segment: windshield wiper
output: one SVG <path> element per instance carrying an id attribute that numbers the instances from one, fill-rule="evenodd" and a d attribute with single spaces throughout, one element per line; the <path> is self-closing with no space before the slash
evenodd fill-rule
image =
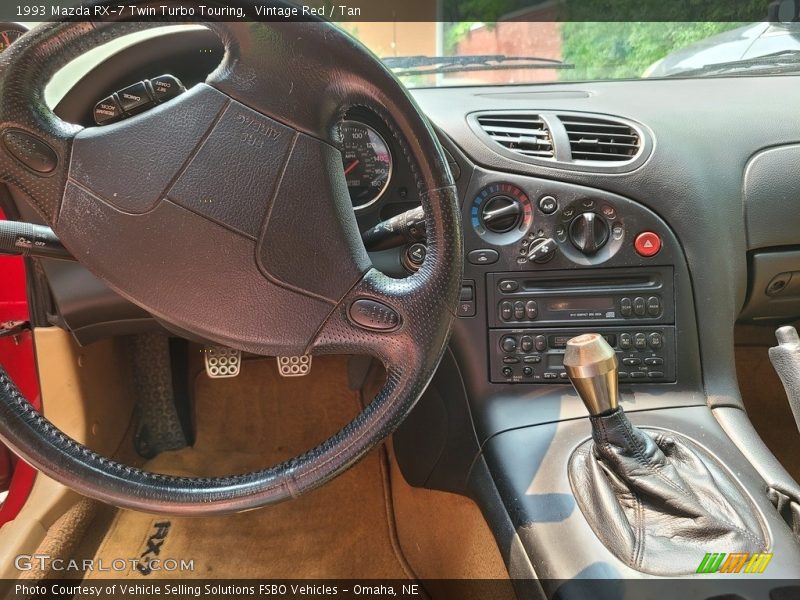
<path id="1" fill-rule="evenodd" d="M 435 74 L 455 72 L 480 71 L 511 69 L 573 69 L 575 65 L 555 59 L 529 56 L 484 55 L 431 56 L 421 55 L 417 56 L 387 57 L 381 59 L 386 66 L 394 71 L 396 76 Z"/>
<path id="2" fill-rule="evenodd" d="M 667 77 L 682 77 L 704 75 L 728 74 L 734 72 L 753 70 L 769 73 L 784 73 L 800 69 L 800 50 L 784 50 L 751 58 L 704 65 L 703 67 L 688 69 L 669 74 Z"/>

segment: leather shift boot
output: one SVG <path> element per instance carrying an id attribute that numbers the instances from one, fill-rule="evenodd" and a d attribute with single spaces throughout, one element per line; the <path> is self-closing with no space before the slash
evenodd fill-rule
<path id="1" fill-rule="evenodd" d="M 591 418 L 594 438 L 580 446 L 570 459 L 569 474 L 572 488 L 581 510 L 600 539 L 622 561 L 634 569 L 656 575 L 680 575 L 694 573 L 707 552 L 737 553 L 766 551 L 768 544 L 760 514 L 727 471 L 706 451 L 683 436 L 658 430 L 640 430 L 632 425 L 620 407 L 611 414 Z"/>

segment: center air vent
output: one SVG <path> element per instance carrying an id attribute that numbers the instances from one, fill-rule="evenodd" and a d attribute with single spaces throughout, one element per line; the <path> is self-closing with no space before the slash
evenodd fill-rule
<path id="1" fill-rule="evenodd" d="M 474 133 L 494 154 L 507 160 L 563 170 L 604 173 L 623 173 L 637 168 L 647 160 L 654 147 L 652 135 L 646 126 L 622 117 L 606 114 L 532 107 L 516 110 L 490 111 L 477 112 L 467 115 L 467 122 Z"/>
<path id="2" fill-rule="evenodd" d="M 496 114 L 494 115 L 482 115 L 477 118 L 478 124 L 491 139 L 505 148 L 517 154 L 529 157 L 552 159 L 554 155 L 552 137 L 546 123 L 536 114 Z"/>
<path id="3" fill-rule="evenodd" d="M 642 141 L 638 132 L 632 127 L 622 122 L 596 118 L 572 115 L 558 115 L 567 132 L 573 160 L 613 162 L 629 161 L 636 157 L 640 150 Z"/>

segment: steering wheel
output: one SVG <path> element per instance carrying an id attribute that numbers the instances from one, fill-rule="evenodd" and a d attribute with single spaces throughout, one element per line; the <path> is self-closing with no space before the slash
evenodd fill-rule
<path id="1" fill-rule="evenodd" d="M 225 45 L 225 59 L 204 83 L 144 113 L 110 126 L 84 128 L 61 121 L 44 103 L 44 87 L 53 74 L 73 58 L 120 35 L 160 25 L 156 23 L 48 23 L 33 29 L 0 56 L 0 179 L 24 192 L 66 247 L 84 265 L 118 293 L 179 330 L 222 345 L 268 356 L 341 353 L 374 356 L 386 366 L 386 385 L 354 420 L 316 448 L 263 471 L 217 478 L 191 478 L 162 475 L 122 465 L 77 443 L 32 409 L 0 367 L 0 441 L 40 471 L 80 493 L 117 506 L 161 514 L 206 515 L 246 510 L 295 497 L 331 480 L 358 461 L 402 422 L 426 387 L 443 354 L 453 321 L 462 272 L 462 242 L 457 195 L 440 144 L 405 89 L 367 49 L 332 24 L 320 21 L 276 23 L 207 23 Z M 425 214 L 428 250 L 422 269 L 404 279 L 393 279 L 374 269 L 360 239 L 337 149 L 339 126 L 348 108 L 362 106 L 382 119 L 411 166 Z"/>

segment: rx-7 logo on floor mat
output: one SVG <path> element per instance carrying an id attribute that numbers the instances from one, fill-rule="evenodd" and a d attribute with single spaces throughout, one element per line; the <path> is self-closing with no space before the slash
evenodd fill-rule
<path id="1" fill-rule="evenodd" d="M 696 571 L 701 574 L 728 573 L 761 574 L 767 567 L 773 556 L 773 553 L 733 553 L 729 554 L 723 553 L 706 553 Z"/>
<path id="2" fill-rule="evenodd" d="M 153 563 L 157 561 L 171 525 L 169 521 L 154 522 L 155 531 L 147 538 L 145 550 L 140 555 L 136 568 L 141 574 L 146 576 L 152 573 L 153 569 Z"/>

